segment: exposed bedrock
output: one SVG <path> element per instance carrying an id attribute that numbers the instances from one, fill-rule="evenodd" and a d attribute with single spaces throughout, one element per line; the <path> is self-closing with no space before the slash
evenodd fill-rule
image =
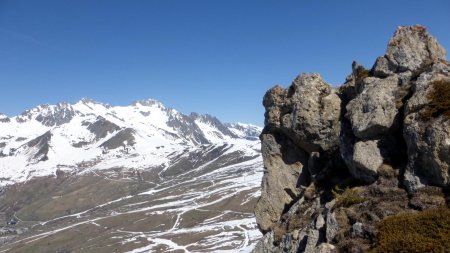
<path id="1" fill-rule="evenodd" d="M 385 55 L 378 57 L 370 70 L 353 62 L 351 73 L 341 87 L 331 87 L 316 73 L 299 75 L 287 89 L 277 85 L 265 93 L 263 100 L 265 110 L 265 127 L 261 136 L 265 172 L 263 177 L 261 196 L 255 208 L 256 219 L 264 237 L 253 252 L 333 252 L 337 250 L 348 252 L 361 252 L 373 248 L 376 241 L 378 222 L 384 218 L 402 211 L 431 208 L 443 204 L 450 185 L 450 64 L 446 59 L 445 49 L 427 32 L 425 27 L 418 25 L 409 27 L 399 27 L 389 42 Z"/>

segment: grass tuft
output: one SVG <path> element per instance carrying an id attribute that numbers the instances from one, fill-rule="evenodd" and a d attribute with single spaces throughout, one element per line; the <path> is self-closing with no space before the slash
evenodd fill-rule
<path id="1" fill-rule="evenodd" d="M 360 195 L 357 189 L 355 188 L 347 188 L 344 190 L 342 190 L 337 187 L 331 191 L 333 195 L 336 200 L 336 207 L 347 207 L 364 202 L 366 199 Z"/>

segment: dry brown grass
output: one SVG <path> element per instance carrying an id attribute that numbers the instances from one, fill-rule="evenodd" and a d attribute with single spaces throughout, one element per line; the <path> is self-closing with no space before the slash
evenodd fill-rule
<path id="1" fill-rule="evenodd" d="M 430 119 L 439 117 L 439 116 L 443 115 L 449 119 L 450 119 L 450 80 L 437 80 L 431 83 L 433 87 L 432 91 L 428 94 L 427 99 L 428 97 L 429 102 L 421 113 L 422 118 L 426 120 L 430 120 Z"/>
<path id="2" fill-rule="evenodd" d="M 364 202 L 366 199 L 360 195 L 358 189 L 354 188 L 347 188 L 343 190 L 337 188 L 331 191 L 333 195 L 336 200 L 336 207 L 350 207 L 350 206 Z"/>
<path id="3" fill-rule="evenodd" d="M 384 252 L 447 252 L 450 248 L 450 209 L 444 207 L 433 209 L 417 213 L 407 213 L 394 216 L 387 218 L 380 223 L 379 230 L 379 238 L 378 245 L 372 251 L 373 253 Z"/>

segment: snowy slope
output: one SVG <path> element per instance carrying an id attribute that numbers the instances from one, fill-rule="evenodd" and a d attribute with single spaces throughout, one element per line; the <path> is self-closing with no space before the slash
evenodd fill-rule
<path id="1" fill-rule="evenodd" d="M 18 116 L 10 118 L 0 114 L 0 186 L 11 183 L 24 181 L 33 177 L 51 175 L 55 174 L 57 170 L 81 172 L 86 169 L 95 170 L 102 170 L 120 167 L 142 169 L 168 165 L 170 161 L 170 156 L 201 145 L 225 143 L 234 143 L 238 146 L 247 141 L 251 144 L 255 140 L 261 129 L 255 126 L 240 124 L 223 124 L 213 116 L 193 114 L 186 116 L 173 109 L 167 108 L 161 103 L 155 100 L 149 100 L 137 101 L 129 106 L 112 106 L 87 99 L 84 99 L 74 104 L 62 103 L 55 105 L 42 105 L 26 111 Z"/>
<path id="2" fill-rule="evenodd" d="M 253 208 L 259 195 L 263 168 L 259 141 L 260 127 L 239 123 L 226 125 L 213 116 L 195 114 L 185 115 L 154 100 L 137 101 L 128 106 L 113 106 L 86 99 L 73 104 L 41 105 L 12 118 L 0 114 L 0 225 L 14 218 L 17 223 L 13 225 L 0 226 L 0 252 L 61 252 L 251 252 L 261 235 L 256 225 Z"/>

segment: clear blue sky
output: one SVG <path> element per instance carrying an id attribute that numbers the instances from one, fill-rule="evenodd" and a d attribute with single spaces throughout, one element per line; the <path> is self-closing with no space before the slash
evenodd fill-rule
<path id="1" fill-rule="evenodd" d="M 154 98 L 184 113 L 195 112 L 211 114 L 226 122 L 246 122 L 262 125 L 264 110 L 261 103 L 265 91 L 277 83 L 287 87 L 297 75 L 304 72 L 319 72 L 331 85 L 341 84 L 351 69 L 352 59 L 370 68 L 376 57 L 384 54 L 388 40 L 398 25 L 411 25 L 419 23 L 425 25 L 444 47 L 450 50 L 450 1 L 444 0 L 423 1 L 403 0 L 365 1 L 265 0 L 141 0 L 86 0 L 82 1 L 56 0 L 0 0 L 0 112 L 13 116 L 41 103 L 76 102 L 83 96 L 114 105 L 126 105 L 137 99 Z"/>

